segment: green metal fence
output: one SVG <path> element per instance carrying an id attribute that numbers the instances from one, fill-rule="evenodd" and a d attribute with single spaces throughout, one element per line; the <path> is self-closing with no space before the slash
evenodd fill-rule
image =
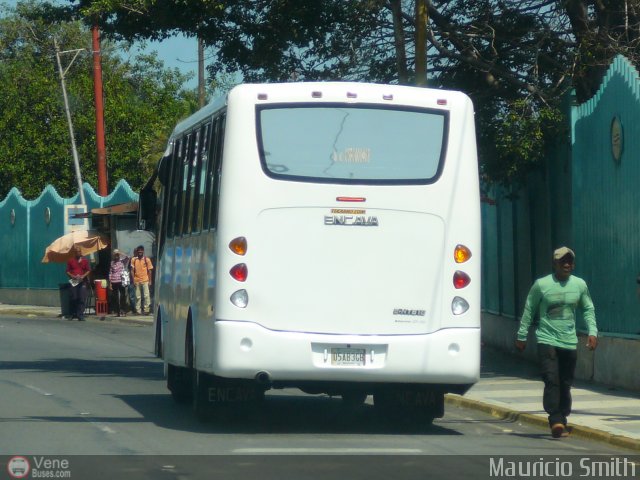
<path id="1" fill-rule="evenodd" d="M 65 278 L 65 266 L 61 264 L 41 263 L 46 247 L 54 240 L 64 234 L 65 221 L 64 214 L 65 206 L 80 203 L 78 194 L 71 198 L 62 198 L 53 187 L 47 186 L 36 200 L 25 200 L 18 190 L 13 188 L 4 200 L 0 201 L 0 244 L 3 248 L 0 252 L 0 288 L 57 289 L 60 281 Z M 88 210 L 117 204 L 138 201 L 138 196 L 125 181 L 121 180 L 109 197 L 98 196 L 91 186 L 85 183 L 83 187 Z"/>
<path id="2" fill-rule="evenodd" d="M 566 110 L 569 121 L 566 138 L 560 138 L 540 170 L 531 175 L 526 187 L 514 193 L 495 189 L 488 194 L 495 203 L 483 203 L 483 307 L 485 311 L 516 319 L 520 317 L 527 292 L 534 279 L 551 272 L 551 250 L 561 245 L 568 245 L 576 251 L 576 274 L 587 281 L 594 301 L 600 330 L 618 335 L 640 335 L 640 297 L 636 279 L 640 273 L 640 190 L 638 186 L 640 178 L 640 85 L 636 69 L 623 57 L 617 57 L 609 69 L 597 94 L 588 103 L 573 106 L 568 98 Z"/>

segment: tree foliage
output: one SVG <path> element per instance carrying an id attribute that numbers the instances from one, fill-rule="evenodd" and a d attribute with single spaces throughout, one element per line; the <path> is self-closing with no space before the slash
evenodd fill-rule
<path id="1" fill-rule="evenodd" d="M 177 31 L 202 38 L 216 52 L 217 60 L 209 73 L 214 76 L 221 72 L 239 71 L 249 81 L 270 81 L 344 79 L 413 83 L 416 77 L 416 22 L 424 21 L 416 14 L 418 1 L 425 5 L 428 13 L 427 24 L 429 84 L 436 87 L 458 88 L 468 93 L 476 104 L 482 168 L 485 179 L 506 184 L 521 181 L 544 155 L 546 146 L 556 138 L 563 123 L 560 105 L 571 88 L 581 102 L 591 97 L 598 88 L 603 73 L 616 54 L 623 54 L 640 66 L 640 0 L 172 0 L 69 0 L 64 9 L 48 7 L 49 13 L 96 22 L 118 39 L 161 38 Z"/>
<path id="2" fill-rule="evenodd" d="M 0 199 L 15 185 L 27 198 L 36 198 L 47 184 L 52 184 L 62 196 L 70 196 L 77 192 L 77 181 L 73 164 L 70 138 L 53 41 L 54 36 L 62 51 L 85 48 L 72 64 L 72 54 L 61 54 L 63 68 L 67 68 L 65 80 L 83 181 L 97 186 L 94 92 L 91 50 L 91 35 L 83 25 L 77 22 L 54 24 L 34 14 L 33 4 L 24 4 L 16 11 L 0 19 L 0 150 Z M 196 103 L 195 94 L 181 91 L 185 77 L 178 72 L 166 69 L 154 56 L 140 56 L 129 62 L 121 58 L 115 45 L 107 42 L 102 45 L 102 62 L 104 93 L 104 121 L 106 134 L 108 182 L 111 190 L 120 179 L 125 179 L 136 190 L 144 184 L 165 148 L 167 138 L 176 122 L 194 110 Z"/>

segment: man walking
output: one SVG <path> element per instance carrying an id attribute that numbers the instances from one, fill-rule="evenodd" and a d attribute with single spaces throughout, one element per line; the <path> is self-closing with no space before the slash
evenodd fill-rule
<path id="1" fill-rule="evenodd" d="M 138 313 L 147 315 L 151 313 L 150 291 L 150 287 L 152 283 L 152 278 L 151 271 L 153 267 L 151 260 L 144 255 L 144 247 L 141 245 L 136 248 L 134 257 L 131 261 L 132 279 L 135 291 L 136 302 L 135 313 Z"/>
<path id="2" fill-rule="evenodd" d="M 576 311 L 579 306 L 582 310 L 588 331 L 587 347 L 593 351 L 597 346 L 597 330 L 594 306 L 585 281 L 571 274 L 575 267 L 575 253 L 567 247 L 560 247 L 553 252 L 553 273 L 535 281 L 528 294 L 516 341 L 516 348 L 520 351 L 525 350 L 528 331 L 534 316 L 539 314 L 539 322 L 535 330 L 537 345 L 537 351 L 544 383 L 543 405 L 547 415 L 553 438 L 560 438 L 566 432 L 567 418 L 571 412 L 572 400 L 570 390 L 573 382 L 577 356 Z"/>

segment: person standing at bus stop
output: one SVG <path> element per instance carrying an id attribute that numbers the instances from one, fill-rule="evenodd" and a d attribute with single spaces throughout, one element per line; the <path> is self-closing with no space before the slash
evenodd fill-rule
<path id="1" fill-rule="evenodd" d="M 118 249 L 112 250 L 112 259 L 110 263 L 109 276 L 109 290 L 111 299 L 112 311 L 117 311 L 117 317 L 126 316 L 125 310 L 126 304 L 126 289 L 129 284 L 129 272 L 127 266 L 128 257 L 122 255 Z"/>
<path id="2" fill-rule="evenodd" d="M 151 313 L 150 290 L 152 283 L 152 276 L 151 271 L 153 267 L 151 260 L 144 255 L 144 247 L 141 245 L 136 248 L 134 257 L 131 261 L 132 278 L 132 282 L 134 286 L 136 300 L 135 313 L 138 313 L 147 315 Z"/>
<path id="3" fill-rule="evenodd" d="M 546 411 L 553 438 L 559 438 L 567 431 L 567 418 L 571 412 L 572 403 L 571 392 L 577 358 L 576 309 L 581 307 L 588 331 L 587 348 L 594 350 L 597 346 L 597 328 L 594 306 L 586 282 L 582 279 L 572 275 L 575 265 L 575 254 L 569 247 L 560 247 L 553 252 L 553 273 L 536 280 L 531 288 L 527 297 L 517 336 L 516 347 L 520 352 L 525 350 L 528 331 L 535 315 L 539 314 L 539 322 L 536 327 L 537 352 L 544 384 L 543 405 Z"/>
<path id="4" fill-rule="evenodd" d="M 84 313 L 86 304 L 87 292 L 87 278 L 91 271 L 88 260 L 82 256 L 80 251 L 73 246 L 71 251 L 74 256 L 67 261 L 66 273 L 69 278 L 69 282 L 71 285 L 70 293 L 71 303 L 71 310 L 72 318 L 76 318 L 80 321 L 84 321 Z"/>

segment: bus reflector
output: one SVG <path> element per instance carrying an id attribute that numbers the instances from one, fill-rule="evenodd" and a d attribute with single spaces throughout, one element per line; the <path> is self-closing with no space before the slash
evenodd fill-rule
<path id="1" fill-rule="evenodd" d="M 242 256 L 246 254 L 247 248 L 247 241 L 245 237 L 236 237 L 229 243 L 229 247 L 231 251 L 238 255 Z"/>
<path id="2" fill-rule="evenodd" d="M 454 259 L 456 263 L 463 263 L 469 260 L 472 255 L 470 249 L 463 245 L 459 244 L 455 247 L 454 254 Z"/>
<path id="3" fill-rule="evenodd" d="M 248 304 L 248 294 L 246 290 L 242 289 L 235 292 L 231 295 L 230 300 L 232 304 L 239 308 L 246 308 Z"/>
<path id="4" fill-rule="evenodd" d="M 456 296 L 452 301 L 451 308 L 453 315 L 459 315 L 465 313 L 469 308 L 469 304 L 464 298 Z"/>
<path id="5" fill-rule="evenodd" d="M 248 274 L 248 269 L 245 263 L 240 263 L 231 268 L 230 272 L 229 272 L 232 277 L 236 280 L 240 282 L 246 281 Z"/>
<path id="6" fill-rule="evenodd" d="M 460 289 L 466 287 L 470 282 L 470 277 L 464 272 L 460 271 L 456 271 L 454 274 L 453 279 L 453 283 L 456 289 Z"/>

